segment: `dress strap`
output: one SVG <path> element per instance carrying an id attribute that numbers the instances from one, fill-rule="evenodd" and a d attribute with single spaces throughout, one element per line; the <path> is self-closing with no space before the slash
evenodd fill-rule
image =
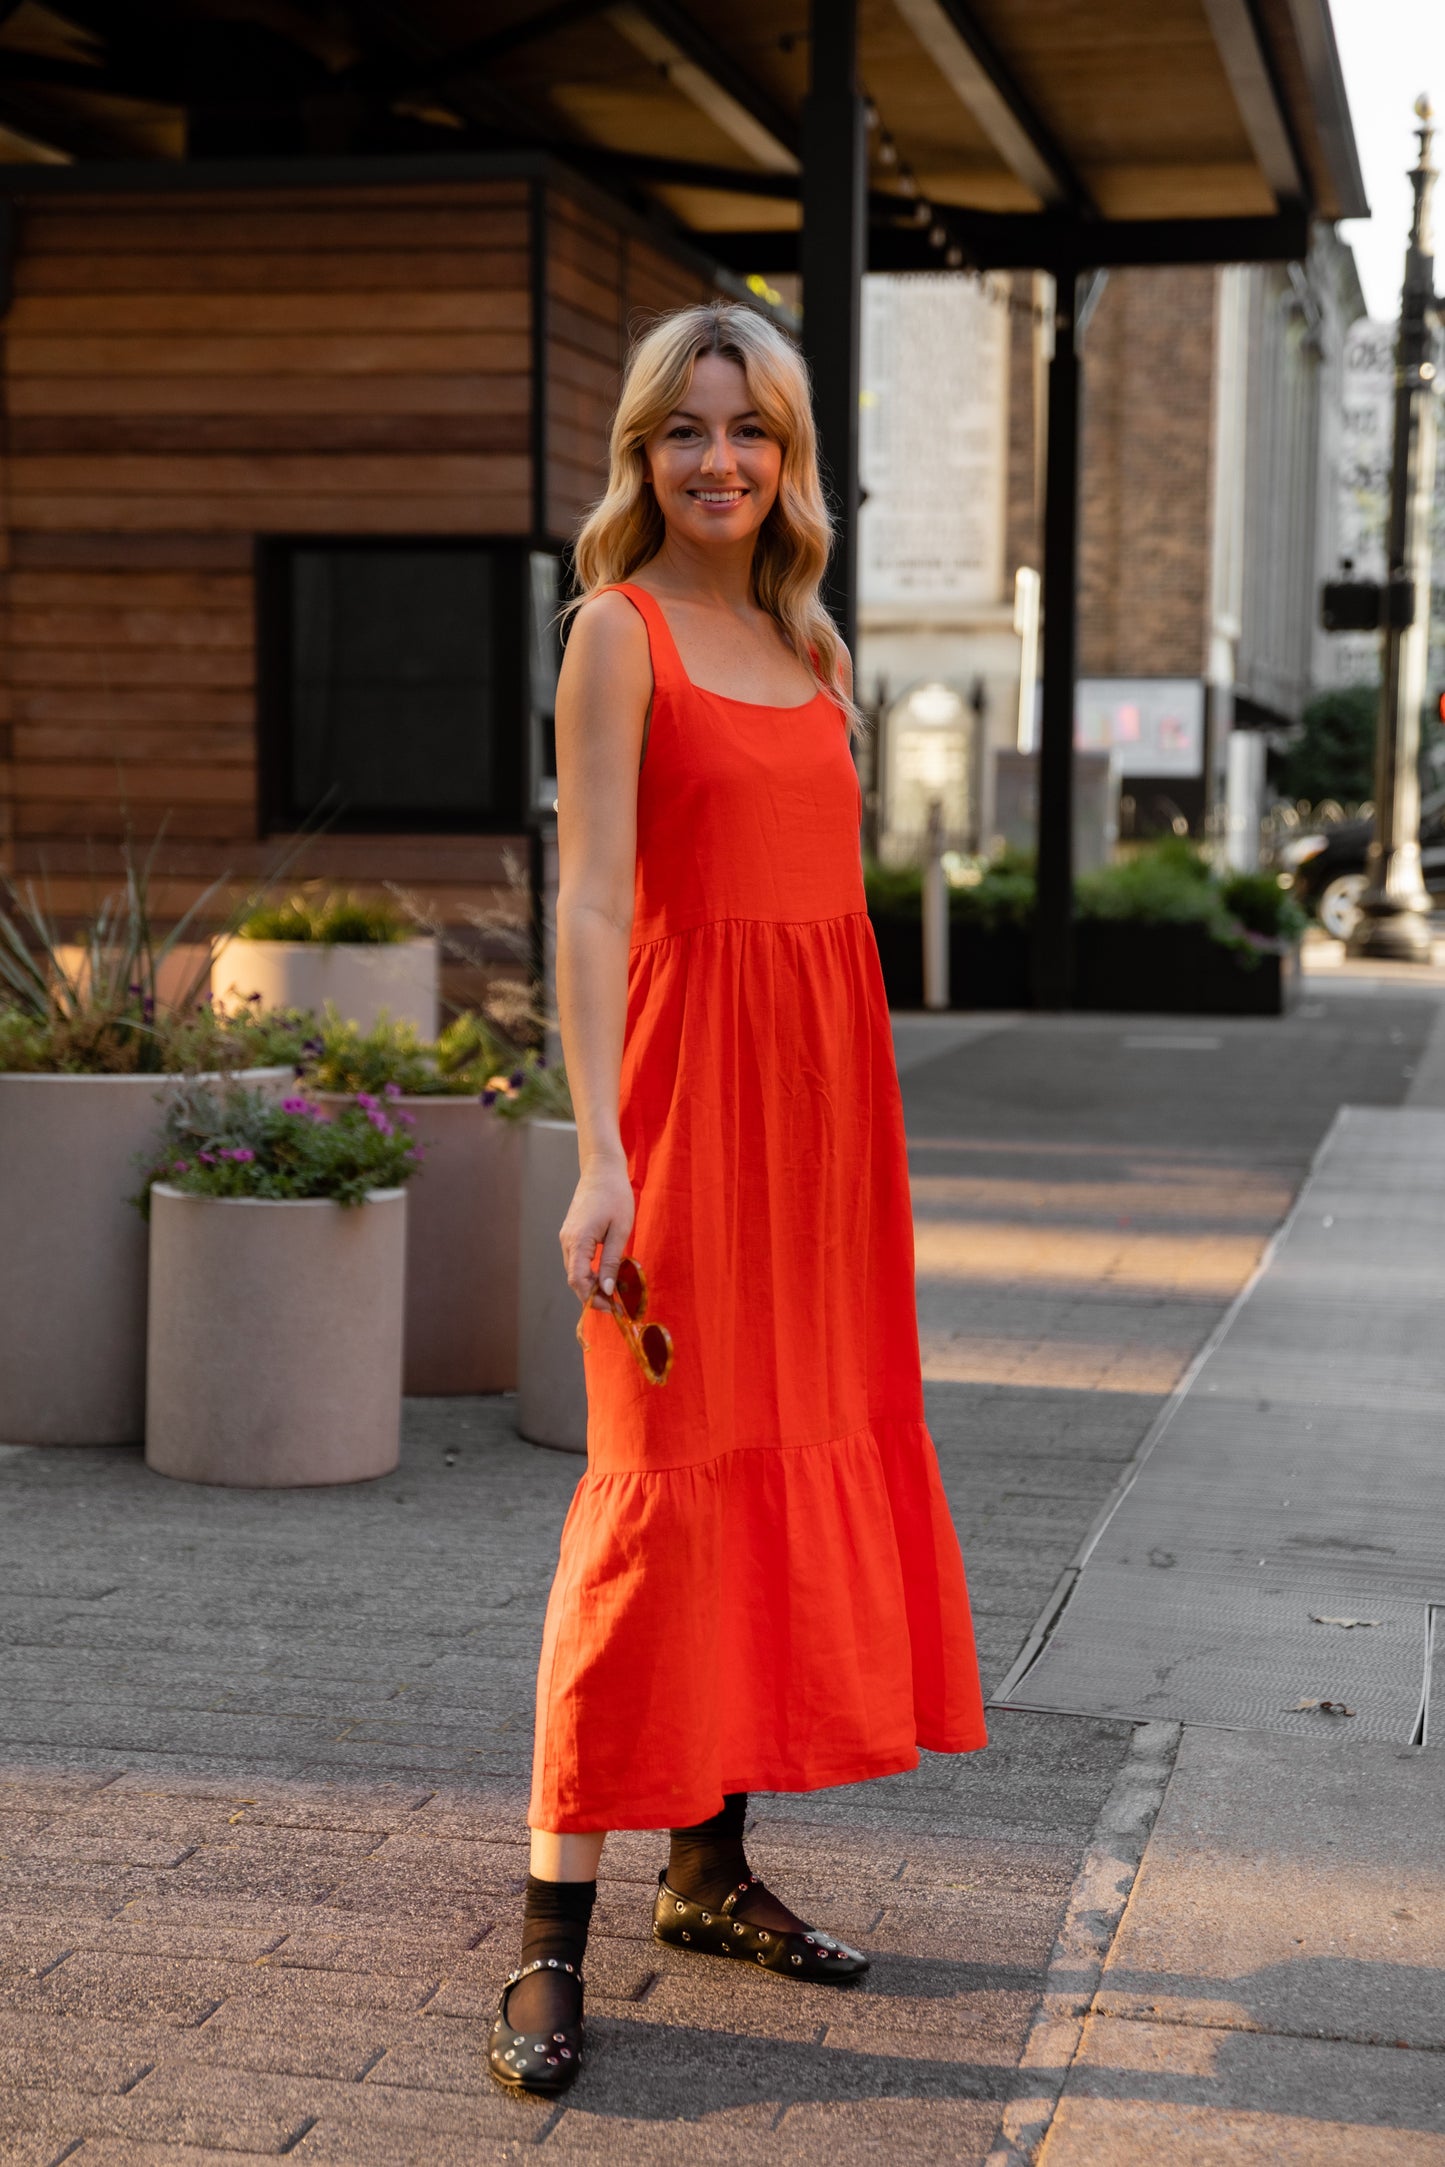
<path id="1" fill-rule="evenodd" d="M 595 590 L 599 593 L 614 591 L 623 595 L 635 607 L 647 626 L 655 691 L 675 694 L 686 690 L 689 683 L 663 610 L 657 599 L 646 590 L 630 582 L 619 582 Z"/>

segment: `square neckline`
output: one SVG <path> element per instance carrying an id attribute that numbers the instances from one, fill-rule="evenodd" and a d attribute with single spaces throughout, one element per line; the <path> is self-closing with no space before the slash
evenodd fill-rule
<path id="1" fill-rule="evenodd" d="M 784 706 L 772 702 L 752 701 L 704 687 L 692 679 L 684 663 L 664 607 L 659 598 L 635 580 L 615 583 L 620 591 L 634 590 L 645 597 L 656 609 L 672 651 L 672 655 L 680 677 L 690 690 L 705 698 L 714 699 L 752 710 L 783 714 L 803 712 L 821 698 L 832 700 L 821 683 L 805 701 Z"/>

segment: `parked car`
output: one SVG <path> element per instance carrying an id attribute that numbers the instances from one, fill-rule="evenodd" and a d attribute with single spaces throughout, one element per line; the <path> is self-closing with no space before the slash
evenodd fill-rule
<path id="1" fill-rule="evenodd" d="M 1277 851 L 1278 865 L 1291 876 L 1291 889 L 1302 904 L 1316 915 L 1323 929 L 1333 937 L 1345 940 L 1354 926 L 1360 896 L 1366 885 L 1365 862 L 1374 831 L 1372 819 L 1344 820 L 1290 837 Z M 1419 837 L 1423 880 L 1428 893 L 1445 908 L 1445 786 L 1432 791 L 1422 799 Z"/>

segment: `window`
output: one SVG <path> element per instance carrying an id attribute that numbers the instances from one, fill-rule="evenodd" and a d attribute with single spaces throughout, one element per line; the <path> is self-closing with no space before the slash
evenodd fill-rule
<path id="1" fill-rule="evenodd" d="M 550 704 L 550 688 L 532 686 L 546 633 L 535 621 L 543 583 L 524 545 L 402 540 L 263 543 L 259 634 L 263 691 L 263 823 L 280 830 L 319 817 L 333 830 L 426 829 L 459 831 L 516 828 L 524 824 L 535 789 L 538 696 Z"/>

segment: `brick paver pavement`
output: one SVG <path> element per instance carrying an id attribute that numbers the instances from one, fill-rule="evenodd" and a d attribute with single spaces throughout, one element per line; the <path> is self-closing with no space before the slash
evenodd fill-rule
<path id="1" fill-rule="evenodd" d="M 0 1758 L 0 2160 L 21 2167 L 191 2167 L 278 2156 L 380 2167 L 487 2167 L 491 2161 L 782 2162 L 906 2154 L 919 2163 L 980 2161 L 992 2145 L 1078 1865 L 1130 1747 L 1129 1725 L 999 1714 L 989 1753 L 855 1789 L 757 1802 L 755 1860 L 797 1905 L 878 1953 L 870 1978 L 849 1992 L 734 1974 L 654 1945 L 646 1928 L 661 1839 L 632 1833 L 608 1843 L 590 1972 L 593 2060 L 563 2106 L 498 2095 L 481 2060 L 496 1984 L 511 1961 L 526 1853 L 521 1823 L 540 1610 L 577 1462 L 517 1442 L 506 1401 L 411 1403 L 399 1475 L 351 1490 L 242 1494 L 168 1483 L 126 1451 L 0 1451 Z M 1339 1102 L 1398 1103 L 1433 1016 L 1433 989 L 1391 994 L 1340 984 L 1280 1025 L 1039 1018 L 958 1043 L 911 1033 L 905 1087 L 917 1182 L 921 1312 L 931 1418 L 971 1571 L 986 1678 L 1001 1677 L 1177 1376 L 1253 1263 Z"/>

